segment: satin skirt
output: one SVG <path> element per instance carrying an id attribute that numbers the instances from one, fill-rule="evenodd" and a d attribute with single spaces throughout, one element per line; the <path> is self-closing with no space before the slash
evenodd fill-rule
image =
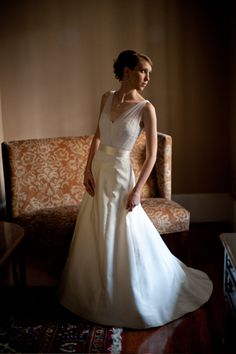
<path id="1" fill-rule="evenodd" d="M 135 182 L 134 175 L 131 165 L 129 152 L 101 145 L 93 160 L 92 170 L 96 184 L 94 198 L 85 192 L 77 220 L 67 260 L 59 287 L 59 300 L 62 305 L 74 313 L 90 321 L 106 325 L 139 329 L 161 326 L 190 312 L 195 310 L 208 301 L 213 289 L 212 282 L 204 272 L 188 267 L 173 255 L 167 247 L 156 229 L 141 206 L 135 207 L 132 212 L 128 212 L 125 207 L 128 194 Z"/>

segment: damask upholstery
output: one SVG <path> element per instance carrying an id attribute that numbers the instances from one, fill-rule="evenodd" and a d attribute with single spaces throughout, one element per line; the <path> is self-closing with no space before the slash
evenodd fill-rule
<path id="1" fill-rule="evenodd" d="M 60 206 L 77 205 L 80 203 L 84 192 L 83 181 L 83 172 L 85 168 L 88 152 L 92 137 L 65 137 L 41 139 L 33 139 L 8 142 L 2 143 L 3 160 L 4 168 L 6 193 L 7 211 L 8 216 L 14 218 L 25 213 L 29 213 L 38 210 Z"/>
<path id="2" fill-rule="evenodd" d="M 143 188 L 142 193 L 142 198 L 157 197 L 171 199 L 171 182 L 172 160 L 172 140 L 171 136 L 162 133 L 158 133 L 158 146 L 157 157 L 156 161 L 155 166 L 148 180 Z M 135 175 L 137 177 L 142 167 L 143 163 L 145 159 L 145 135 L 141 134 L 136 143 L 132 151 L 131 159 Z"/>
<path id="3" fill-rule="evenodd" d="M 83 175 L 92 136 L 81 136 L 79 137 L 64 137 L 41 139 L 32 139 L 6 142 L 2 142 L 2 152 L 5 182 L 7 219 L 23 226 L 29 242 L 33 243 L 46 254 L 49 249 L 50 259 L 48 269 L 54 275 L 59 274 L 64 263 L 72 235 L 81 200 L 84 192 Z M 178 204 L 171 200 L 171 166 L 172 138 L 166 134 L 158 133 L 158 150 L 156 163 L 150 176 L 142 191 L 142 203 L 143 207 L 162 236 L 184 232 L 189 229 L 190 215 L 188 211 Z M 137 178 L 145 158 L 145 137 L 142 133 L 134 146 L 131 157 L 134 171 Z"/>

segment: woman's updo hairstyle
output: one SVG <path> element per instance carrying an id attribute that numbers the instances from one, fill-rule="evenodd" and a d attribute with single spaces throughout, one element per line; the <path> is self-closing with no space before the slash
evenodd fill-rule
<path id="1" fill-rule="evenodd" d="M 127 67 L 132 70 L 137 66 L 141 58 L 142 59 L 146 60 L 152 67 L 152 62 L 150 58 L 144 54 L 138 53 L 136 51 L 132 50 L 126 50 L 122 52 L 121 52 L 118 57 L 114 61 L 113 67 L 115 76 L 118 80 L 122 81 L 124 74 L 124 68 Z"/>

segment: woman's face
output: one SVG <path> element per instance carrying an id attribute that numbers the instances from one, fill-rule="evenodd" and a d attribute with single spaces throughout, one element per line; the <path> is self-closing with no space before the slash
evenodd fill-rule
<path id="1" fill-rule="evenodd" d="M 145 87 L 146 87 L 150 80 L 150 74 L 152 70 L 152 68 L 148 61 L 144 59 L 140 59 L 139 64 L 138 62 L 137 66 L 133 69 L 126 68 L 128 69 L 127 73 L 128 77 L 131 87 L 139 91 L 143 91 Z"/>

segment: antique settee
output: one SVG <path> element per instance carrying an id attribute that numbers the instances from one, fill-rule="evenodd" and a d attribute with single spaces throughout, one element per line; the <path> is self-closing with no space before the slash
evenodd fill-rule
<path id="1" fill-rule="evenodd" d="M 6 220 L 23 226 L 26 236 L 26 242 L 25 249 L 26 257 L 30 255 L 35 263 L 35 267 L 41 267 L 55 279 L 59 278 L 66 258 L 81 200 L 84 192 L 83 179 L 83 174 L 92 136 L 81 136 L 77 137 L 62 137 L 21 140 L 2 143 L 2 152 L 6 199 Z M 171 200 L 171 166 L 172 140 L 169 135 L 158 133 L 158 152 L 155 166 L 142 192 L 142 205 L 166 243 L 171 248 L 175 242 L 173 252 L 177 252 L 178 246 L 180 253 L 176 255 L 181 257 L 181 252 L 185 246 L 190 219 L 190 214 L 185 208 Z M 132 151 L 132 161 L 135 174 L 137 177 L 145 157 L 145 136 L 141 134 Z"/>

